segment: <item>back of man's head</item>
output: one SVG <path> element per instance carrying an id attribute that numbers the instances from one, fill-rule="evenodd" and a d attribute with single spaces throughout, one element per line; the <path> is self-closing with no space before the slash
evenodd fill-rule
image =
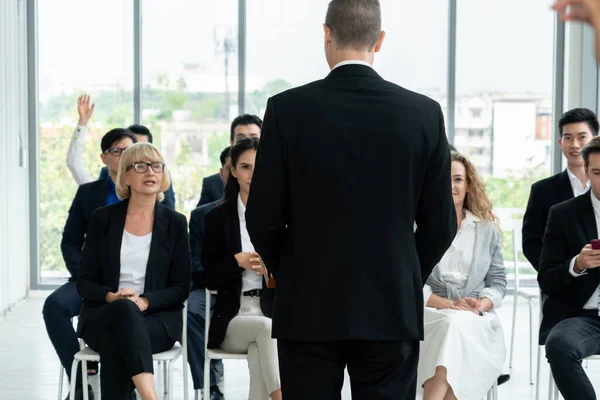
<path id="1" fill-rule="evenodd" d="M 106 133 L 101 140 L 101 149 L 102 153 L 106 152 L 116 142 L 122 139 L 127 137 L 131 139 L 133 143 L 137 143 L 137 138 L 130 130 L 121 128 L 114 128 Z"/>
<path id="2" fill-rule="evenodd" d="M 146 126 L 138 124 L 130 125 L 127 129 L 134 133 L 136 135 L 146 136 L 148 138 L 148 142 L 151 143 L 153 142 L 153 138 L 151 133 L 149 129 Z"/>
<path id="3" fill-rule="evenodd" d="M 237 126 L 244 125 L 249 125 L 253 124 L 258 126 L 259 129 L 262 128 L 262 119 L 255 115 L 246 114 L 242 114 L 237 117 L 232 121 L 230 129 L 230 141 L 232 142 L 234 141 L 235 129 Z"/>
<path id="4" fill-rule="evenodd" d="M 596 154 L 600 153 L 600 137 L 596 136 L 585 145 L 581 151 L 582 158 L 583 158 L 586 169 L 589 165 L 590 157 L 591 154 Z"/>
<path id="5" fill-rule="evenodd" d="M 371 51 L 380 37 L 381 29 L 381 13 L 379 0 L 332 0 L 329 4 L 326 15 L 325 25 L 329 27 L 331 31 L 331 35 L 336 44 L 338 50 Z"/>
<path id="6" fill-rule="evenodd" d="M 221 152 L 220 157 L 220 161 L 222 168 L 226 163 L 227 158 L 230 157 L 230 150 L 231 146 L 228 146 Z"/>

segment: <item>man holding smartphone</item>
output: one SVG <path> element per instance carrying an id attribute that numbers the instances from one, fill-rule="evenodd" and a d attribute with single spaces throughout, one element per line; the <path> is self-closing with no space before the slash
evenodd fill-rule
<path id="1" fill-rule="evenodd" d="M 600 325 L 599 308 L 600 274 L 598 268 L 600 264 L 600 192 L 600 137 L 595 137 L 581 150 L 586 173 L 589 178 L 591 189 L 584 194 L 550 208 L 547 227 L 544 236 L 538 278 L 539 285 L 543 292 L 549 296 L 544 305 L 542 322 L 540 329 L 540 339 L 545 341 L 546 355 L 551 367 L 552 373 L 558 387 L 565 400 L 586 400 L 596 399 L 595 391 L 580 362 L 586 357 L 600 353 Z"/>

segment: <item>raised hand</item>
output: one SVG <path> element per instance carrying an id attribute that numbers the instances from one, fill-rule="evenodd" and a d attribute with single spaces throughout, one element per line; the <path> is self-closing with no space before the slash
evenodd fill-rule
<path id="1" fill-rule="evenodd" d="M 90 105 L 90 99 L 89 95 L 81 95 L 78 99 L 78 111 L 79 117 L 78 126 L 86 126 L 94 112 L 95 104 Z"/>

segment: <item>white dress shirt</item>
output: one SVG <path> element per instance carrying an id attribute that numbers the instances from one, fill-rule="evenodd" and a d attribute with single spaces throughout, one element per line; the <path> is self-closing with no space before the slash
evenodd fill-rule
<path id="1" fill-rule="evenodd" d="M 122 239 L 120 259 L 121 263 L 119 282 L 119 289 L 124 288 L 134 289 L 138 295 L 143 293 L 145 286 L 145 279 L 152 237 L 152 231 L 144 236 L 136 236 L 124 230 Z"/>
<path id="2" fill-rule="evenodd" d="M 585 304 L 583 308 L 586 309 L 591 309 L 598 310 L 599 306 L 599 293 L 600 287 L 594 291 L 588 300 Z M 597 229 L 599 229 L 600 225 L 600 201 L 592 192 L 590 197 L 594 211 Z M 574 266 L 577 255 L 571 261 L 569 270 L 572 276 L 579 277 L 585 275 L 586 273 L 585 271 L 578 275 L 574 270 Z M 600 231 L 598 231 L 598 237 L 600 237 Z"/>
<path id="3" fill-rule="evenodd" d="M 585 193 L 589 190 L 590 186 L 589 180 L 587 181 L 586 186 L 587 187 L 583 187 L 583 185 L 579 179 L 567 168 L 567 172 L 573 192 L 575 198 Z"/>
<path id="4" fill-rule="evenodd" d="M 332 69 L 332 70 L 338 67 L 345 65 L 349 65 L 354 64 L 367 66 L 371 68 L 372 68 L 371 64 L 362 60 L 347 60 L 337 63 Z"/>
<path id="5" fill-rule="evenodd" d="M 255 250 L 248 233 L 246 226 L 246 221 L 245 214 L 246 208 L 243 203 L 240 194 L 238 194 L 238 214 L 240 222 L 240 232 L 242 248 L 242 252 L 254 252 Z M 263 277 L 254 271 L 244 269 L 242 273 L 242 293 L 254 289 L 262 289 L 262 281 Z"/>
<path id="6" fill-rule="evenodd" d="M 447 282 L 454 284 L 460 287 L 465 287 L 471 267 L 475 245 L 476 233 L 475 223 L 481 220 L 469 211 L 465 210 L 465 217 L 450 247 L 444 255 L 438 266 L 442 279 Z"/>
<path id="7" fill-rule="evenodd" d="M 77 125 L 74 130 L 67 154 L 67 166 L 77 184 L 79 185 L 91 182 L 95 180 L 86 169 L 83 158 L 84 148 L 84 138 L 86 127 Z"/>

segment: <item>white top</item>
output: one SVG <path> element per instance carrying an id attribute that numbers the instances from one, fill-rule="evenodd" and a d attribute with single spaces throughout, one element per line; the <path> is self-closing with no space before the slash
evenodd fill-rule
<path id="1" fill-rule="evenodd" d="M 255 250 L 248 233 L 246 226 L 246 221 L 245 214 L 246 208 L 243 203 L 240 194 L 238 194 L 238 214 L 240 222 L 240 232 L 242 248 L 242 252 L 254 252 Z M 262 289 L 262 281 L 263 277 L 255 272 L 244 269 L 242 273 L 242 293 L 254 289 Z"/>
<path id="2" fill-rule="evenodd" d="M 84 135 L 87 127 L 78 125 L 74 130 L 67 154 L 67 166 L 77 184 L 79 185 L 91 182 L 95 180 L 86 169 L 83 158 L 84 148 Z"/>
<path id="3" fill-rule="evenodd" d="M 438 266 L 442 279 L 447 282 L 452 283 L 464 288 L 468 279 L 471 267 L 475 245 L 476 233 L 475 223 L 481 220 L 469 211 L 464 209 L 465 214 L 465 218 L 462 222 L 460 227 L 450 247 L 444 255 Z"/>
<path id="4" fill-rule="evenodd" d="M 599 293 L 600 287 L 594 291 L 588 300 L 585 304 L 583 308 L 586 309 L 590 309 L 599 310 Z M 597 229 L 600 227 L 600 201 L 592 192 L 590 197 L 594 211 Z M 574 266 L 576 257 L 573 257 L 570 264 L 570 272 L 572 276 L 579 277 L 588 273 L 584 271 L 582 274 L 577 274 L 574 270 Z M 598 233 L 598 237 L 600 237 L 600 230 Z"/>
<path id="5" fill-rule="evenodd" d="M 587 180 L 586 187 L 584 187 L 579 179 L 567 168 L 567 172 L 571 185 L 573 191 L 574 197 L 577 197 L 587 192 L 587 191 L 590 187 L 590 183 L 588 179 L 588 182 Z"/>
<path id="6" fill-rule="evenodd" d="M 119 283 L 119 289 L 124 288 L 129 288 L 135 290 L 138 295 L 144 293 L 146 272 L 148 261 L 152 236 L 152 231 L 144 236 L 136 236 L 131 234 L 124 230 L 122 239 L 120 259 L 121 265 Z"/>
<path id="7" fill-rule="evenodd" d="M 371 68 L 372 68 L 371 64 L 362 60 L 346 60 L 341 62 L 340 62 L 333 67 L 332 70 L 336 68 L 344 65 L 348 65 L 355 64 L 367 66 Z"/>

